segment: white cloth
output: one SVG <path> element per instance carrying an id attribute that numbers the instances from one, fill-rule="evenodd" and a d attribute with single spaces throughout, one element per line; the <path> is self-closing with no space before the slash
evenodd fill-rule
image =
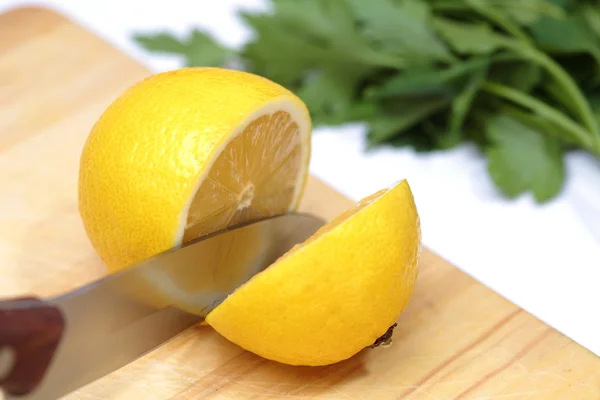
<path id="1" fill-rule="evenodd" d="M 424 154 L 417 154 L 407 149 L 381 148 L 371 152 L 364 152 L 364 132 L 360 125 L 317 130 L 314 135 L 311 171 L 342 192 L 356 200 L 396 181 L 407 178 L 413 189 L 422 219 L 424 244 L 469 274 L 594 352 L 600 355 L 600 325 L 597 308 L 600 302 L 600 162 L 587 154 L 571 154 L 568 158 L 568 180 L 564 193 L 556 200 L 544 206 L 536 205 L 528 195 L 514 201 L 505 200 L 497 193 L 486 174 L 485 161 L 473 148 L 466 146 L 447 152 Z M 61 11 L 157 72 L 181 66 L 177 59 L 151 55 L 136 46 L 131 39 L 131 33 L 165 29 L 182 35 L 195 25 L 208 30 L 224 43 L 237 46 L 247 39 L 249 31 L 242 26 L 235 16 L 237 6 L 255 9 L 264 6 L 262 1 L 226 0 L 114 1 L 93 2 L 74 0 L 48 0 L 39 2 Z M 14 6 L 32 3 L 16 0 L 0 0 L 0 12 Z"/>

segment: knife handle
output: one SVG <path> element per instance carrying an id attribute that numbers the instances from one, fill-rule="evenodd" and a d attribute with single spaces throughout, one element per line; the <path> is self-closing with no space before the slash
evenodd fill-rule
<path id="1" fill-rule="evenodd" d="M 24 395 L 34 390 L 41 381 L 56 351 L 65 327 L 65 322 L 62 312 L 55 306 L 37 298 L 29 297 L 0 301 L 0 388 L 12 395 Z"/>

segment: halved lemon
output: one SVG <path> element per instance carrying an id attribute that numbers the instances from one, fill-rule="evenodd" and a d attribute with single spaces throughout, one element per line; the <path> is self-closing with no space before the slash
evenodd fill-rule
<path id="1" fill-rule="evenodd" d="M 192 239 L 234 224 L 296 210 L 305 186 L 310 153 L 311 122 L 305 104 L 291 92 L 267 79 L 245 72 L 216 68 L 185 68 L 151 76 L 129 88 L 107 108 L 93 127 L 81 154 L 79 185 L 79 207 L 85 229 L 93 246 L 110 271 L 114 272 Z M 183 299 L 188 298 L 207 284 L 188 280 L 173 283 L 189 292 L 181 294 Z M 160 286 L 169 293 L 170 282 L 162 282 Z M 240 263 L 248 256 L 237 252 Z"/>
<path id="2" fill-rule="evenodd" d="M 410 299 L 418 273 L 421 244 L 420 220 L 408 181 L 402 181 L 391 189 L 378 192 L 366 198 L 322 228 L 304 243 L 296 246 L 265 270 L 251 278 L 208 315 L 206 320 L 215 330 L 234 343 L 265 358 L 289 364 L 314 366 L 334 363 L 348 358 L 376 342 L 390 330 Z"/>

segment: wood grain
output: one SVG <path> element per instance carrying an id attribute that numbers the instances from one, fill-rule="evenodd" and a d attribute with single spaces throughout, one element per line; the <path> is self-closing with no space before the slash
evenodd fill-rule
<path id="1" fill-rule="evenodd" d="M 406 312 L 399 319 L 392 347 L 365 350 L 348 361 L 322 368 L 299 368 L 274 363 L 243 351 L 205 326 L 195 327 L 143 358 L 66 397 L 70 399 L 299 399 L 558 399 L 600 400 L 600 359 L 431 253 L 425 250 L 416 291 Z M 79 26 L 48 10 L 27 7 L 0 16 L 0 233 L 0 296 L 51 295 L 79 286 L 106 273 L 85 236 L 76 208 L 76 188 L 79 153 L 91 126 L 105 107 L 125 88 L 150 72 Z M 352 203 L 316 179 L 311 180 L 302 209 L 331 218 Z"/>

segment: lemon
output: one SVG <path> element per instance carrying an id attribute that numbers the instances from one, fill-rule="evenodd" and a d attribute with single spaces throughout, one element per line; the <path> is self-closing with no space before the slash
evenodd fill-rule
<path id="1" fill-rule="evenodd" d="M 291 92 L 269 80 L 250 73 L 218 68 L 185 68 L 153 75 L 129 88 L 108 107 L 93 126 L 81 155 L 79 181 L 79 209 L 86 232 L 93 246 L 110 271 L 114 272 L 192 239 L 228 226 L 257 218 L 280 214 L 297 208 L 306 182 L 310 151 L 311 122 L 305 104 Z"/>
<path id="2" fill-rule="evenodd" d="M 394 323 L 409 301 L 418 273 L 418 266 L 421 249 L 420 220 L 409 184 L 404 180 L 390 189 L 381 191 L 363 200 L 318 231 L 304 243 L 296 246 L 265 270 L 252 278 L 240 287 L 206 317 L 206 321 L 219 333 L 241 347 L 265 358 L 289 364 L 314 366 L 334 363 L 348 358 L 377 341 Z"/>
<path id="3" fill-rule="evenodd" d="M 304 103 L 292 93 L 271 81 L 250 73 L 218 68 L 184 68 L 151 76 L 129 88 L 106 109 L 94 125 L 82 150 L 79 177 L 79 209 L 86 232 L 94 248 L 111 273 L 117 271 L 195 238 L 238 223 L 296 210 L 306 182 L 310 150 L 311 121 Z M 217 252 L 222 259 L 213 265 L 228 265 L 227 271 L 213 271 L 203 267 L 180 277 L 151 271 L 130 284 L 129 292 L 139 300 L 156 307 L 174 304 L 187 311 L 201 313 L 206 303 L 196 295 L 211 290 L 227 290 L 247 280 L 247 260 L 255 259 L 262 239 L 246 229 L 244 238 L 230 236 L 220 240 L 219 248 L 230 247 L 235 239 L 238 244 L 235 252 Z"/>

